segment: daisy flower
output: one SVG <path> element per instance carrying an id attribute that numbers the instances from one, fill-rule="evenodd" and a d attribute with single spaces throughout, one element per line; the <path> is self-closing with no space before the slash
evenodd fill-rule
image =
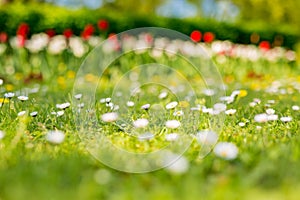
<path id="1" fill-rule="evenodd" d="M 232 115 L 236 113 L 236 109 L 230 109 L 228 110 L 227 111 L 226 109 L 225 114 L 230 115 Z"/>
<path id="2" fill-rule="evenodd" d="M 167 128 L 174 129 L 175 129 L 181 126 L 181 123 L 179 121 L 175 120 L 168 120 L 165 124 Z"/>
<path id="3" fill-rule="evenodd" d="M 14 97 L 15 95 L 15 93 L 9 92 L 10 93 L 6 93 L 5 92 L 4 97 L 10 99 Z"/>
<path id="4" fill-rule="evenodd" d="M 65 109 L 69 107 L 70 107 L 70 103 L 68 102 L 60 104 L 56 104 L 56 108 L 64 110 Z"/>
<path id="5" fill-rule="evenodd" d="M 227 107 L 226 104 L 221 103 L 217 103 L 213 106 L 213 110 L 218 111 L 216 112 L 221 112 L 225 111 Z"/>
<path id="6" fill-rule="evenodd" d="M 46 140 L 51 143 L 55 144 L 59 144 L 62 143 L 65 137 L 64 133 L 62 131 L 56 130 L 54 131 L 48 131 L 48 133 L 46 135 Z"/>
<path id="7" fill-rule="evenodd" d="M 185 113 L 181 110 L 177 110 L 179 111 L 175 111 L 173 114 L 173 116 L 183 116 L 184 114 Z"/>
<path id="8" fill-rule="evenodd" d="M 293 107 L 292 105 L 292 110 L 297 111 L 299 111 L 300 109 L 300 107 L 296 105 L 294 105 Z"/>
<path id="9" fill-rule="evenodd" d="M 282 117 L 279 119 L 283 122 L 288 122 L 292 121 L 293 118 L 288 116 L 286 117 Z"/>
<path id="10" fill-rule="evenodd" d="M 82 94 L 78 94 L 74 95 L 75 99 L 80 100 L 82 98 Z"/>
<path id="11" fill-rule="evenodd" d="M 154 136 L 154 134 L 150 132 L 145 132 L 147 133 L 141 134 L 139 135 L 138 138 L 140 141 L 143 141 L 152 139 Z"/>
<path id="12" fill-rule="evenodd" d="M 150 122 L 146 119 L 142 118 L 140 119 L 138 119 L 134 121 L 133 122 L 134 127 L 138 128 L 142 128 L 146 127 L 149 123 Z"/>
<path id="13" fill-rule="evenodd" d="M 24 116 L 26 113 L 26 111 L 21 111 L 17 114 L 20 118 L 20 116 Z"/>
<path id="14" fill-rule="evenodd" d="M 35 117 L 37 116 L 38 112 L 36 111 L 33 112 L 32 113 L 31 111 L 30 116 Z"/>
<path id="15" fill-rule="evenodd" d="M 238 154 L 238 149 L 235 144 L 227 142 L 220 142 L 215 146 L 214 151 L 213 149 L 215 155 L 222 158 L 226 160 L 232 160 L 236 158 Z"/>
<path id="16" fill-rule="evenodd" d="M 270 108 L 266 110 L 266 112 L 268 115 L 272 115 L 275 114 L 275 110 L 271 108 Z"/>
<path id="17" fill-rule="evenodd" d="M 268 121 L 268 115 L 264 113 L 263 114 L 259 114 L 255 115 L 254 120 L 254 121 L 259 123 L 263 123 Z"/>
<path id="18" fill-rule="evenodd" d="M 150 104 L 145 104 L 141 106 L 141 109 L 146 110 L 148 110 L 150 108 Z"/>
<path id="19" fill-rule="evenodd" d="M 18 99 L 21 101 L 27 101 L 29 98 L 26 96 L 18 96 Z"/>
<path id="20" fill-rule="evenodd" d="M 127 101 L 126 105 L 129 107 L 132 107 L 136 104 L 132 101 Z"/>
<path id="21" fill-rule="evenodd" d="M 171 102 L 166 105 L 166 109 L 168 110 L 173 109 L 178 105 L 178 102 L 174 101 L 172 102 Z"/>
<path id="22" fill-rule="evenodd" d="M 216 144 L 217 140 L 218 140 L 218 136 L 214 131 L 210 130 L 201 130 L 203 131 L 198 131 L 196 135 L 196 138 L 199 143 L 203 145 L 212 145 Z"/>
<path id="23" fill-rule="evenodd" d="M 168 93 L 166 92 L 161 92 L 158 97 L 160 98 L 158 99 L 163 99 L 167 97 Z"/>
<path id="24" fill-rule="evenodd" d="M 177 155 L 176 154 L 170 153 L 165 159 L 165 164 L 168 165 L 165 169 L 171 173 L 176 174 L 182 174 L 188 171 L 189 167 L 189 163 L 188 161 L 185 157 Z"/>
<path id="25" fill-rule="evenodd" d="M 118 116 L 118 114 L 114 112 L 109 112 L 111 113 L 106 113 L 101 116 L 101 119 L 105 122 L 113 122 L 117 120 Z"/>

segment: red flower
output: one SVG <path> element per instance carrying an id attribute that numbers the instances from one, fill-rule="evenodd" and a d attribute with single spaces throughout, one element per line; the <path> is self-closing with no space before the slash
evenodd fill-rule
<path id="1" fill-rule="evenodd" d="M 214 33 L 210 32 L 206 32 L 206 34 L 205 32 L 203 38 L 204 42 L 209 43 L 210 43 L 214 40 L 215 36 Z"/>
<path id="2" fill-rule="evenodd" d="M 55 36 L 56 33 L 55 30 L 51 29 L 49 29 L 45 31 L 49 38 L 50 38 L 54 36 Z"/>
<path id="3" fill-rule="evenodd" d="M 28 33 L 29 33 L 29 26 L 25 23 L 21 23 L 18 28 L 17 31 L 17 36 L 24 36 L 22 37 L 26 38 Z"/>
<path id="4" fill-rule="evenodd" d="M 270 49 L 271 47 L 270 43 L 267 41 L 262 41 L 261 43 L 260 41 L 259 47 L 261 50 L 266 51 Z"/>
<path id="5" fill-rule="evenodd" d="M 86 25 L 81 35 L 83 39 L 87 39 L 91 36 L 93 35 L 95 29 L 93 25 L 89 24 L 87 25 Z"/>
<path id="6" fill-rule="evenodd" d="M 63 34 L 66 38 L 70 38 L 73 34 L 73 31 L 70 29 L 65 29 L 63 33 Z"/>
<path id="7" fill-rule="evenodd" d="M 8 37 L 8 35 L 4 32 L 0 32 L 0 43 L 5 43 L 7 41 Z"/>
<path id="8" fill-rule="evenodd" d="M 108 29 L 109 25 L 108 21 L 104 19 L 100 19 L 102 20 L 99 20 L 97 24 L 99 29 L 102 31 L 106 31 Z"/>
<path id="9" fill-rule="evenodd" d="M 196 30 L 195 30 L 190 34 L 190 38 L 195 42 L 197 42 L 201 41 L 202 35 L 202 33 L 200 31 Z"/>

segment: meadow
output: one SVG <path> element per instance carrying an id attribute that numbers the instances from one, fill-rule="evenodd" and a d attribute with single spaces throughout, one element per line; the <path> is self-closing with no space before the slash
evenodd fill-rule
<path id="1" fill-rule="evenodd" d="M 34 35 L 23 44 L 19 37 L 12 38 L 9 42 L 0 44 L 0 117 L 0 199 L 203 199 L 297 199 L 299 186 L 300 146 L 299 128 L 300 106 L 300 75 L 295 52 L 281 47 L 270 48 L 267 44 L 262 46 L 234 44 L 228 41 L 210 41 L 194 43 L 190 41 L 170 40 L 151 36 L 151 33 L 144 33 L 134 36 L 118 37 L 114 35 L 107 39 L 110 46 L 101 45 L 104 50 L 99 58 L 90 52 L 107 38 L 95 36 L 83 37 L 59 35 L 50 37 L 44 33 Z M 163 161 L 141 170 L 145 166 L 137 160 L 123 159 L 108 151 L 98 152 L 104 144 L 98 140 L 104 137 L 118 147 L 129 152 L 146 154 L 171 146 L 175 152 L 163 153 Z M 91 65 L 95 66 L 115 52 L 123 52 L 126 48 L 127 52 L 110 63 L 108 68 L 96 73 L 81 73 Z M 177 54 L 199 61 L 199 69 L 205 69 L 199 73 L 184 59 Z M 208 67 L 215 70 L 212 76 L 204 70 Z M 87 85 L 78 84 L 81 78 Z M 88 117 L 95 117 L 96 123 Z M 126 173 L 129 172 L 148 172 L 149 173 Z M 88 58 L 95 59 L 90 63 Z"/>

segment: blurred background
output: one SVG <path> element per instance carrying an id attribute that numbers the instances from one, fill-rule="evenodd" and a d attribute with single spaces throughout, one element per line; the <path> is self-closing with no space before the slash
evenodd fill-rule
<path id="1" fill-rule="evenodd" d="M 81 35 L 87 24 L 90 24 L 94 26 L 93 34 L 101 34 L 106 36 L 110 33 L 116 33 L 136 27 L 157 26 L 173 29 L 189 35 L 194 30 L 199 30 L 203 32 L 209 31 L 215 33 L 216 39 L 223 40 L 229 40 L 233 42 L 247 44 L 252 43 L 257 44 L 261 41 L 266 40 L 270 42 L 272 46 L 284 46 L 293 49 L 297 49 L 297 44 L 299 40 L 300 30 L 300 14 L 298 11 L 300 7 L 300 1 L 290 0 L 283 1 L 277 0 L 247 0 L 243 1 L 237 0 L 155 0 L 151 1 L 137 0 L 26 0 L 0 0 L 0 32 L 10 35 L 15 35 L 18 28 L 21 23 L 25 23 L 29 25 L 30 29 L 28 32 L 29 35 L 39 32 L 52 30 L 52 34 L 62 34 L 66 29 L 70 29 L 75 35 Z"/>

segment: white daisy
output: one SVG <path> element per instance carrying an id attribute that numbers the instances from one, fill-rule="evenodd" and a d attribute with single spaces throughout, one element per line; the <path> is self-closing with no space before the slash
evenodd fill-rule
<path id="1" fill-rule="evenodd" d="M 269 122 L 270 121 L 274 121 L 278 120 L 278 115 L 274 114 L 270 115 L 267 116 Z"/>
<path id="2" fill-rule="evenodd" d="M 150 104 L 146 104 L 144 105 L 143 106 L 142 104 L 141 109 L 146 110 L 148 110 L 150 108 Z"/>
<path id="3" fill-rule="evenodd" d="M 24 116 L 26 113 L 26 111 L 21 111 L 16 115 L 20 116 Z"/>
<path id="4" fill-rule="evenodd" d="M 0 86 L 3 85 L 4 82 L 1 78 L 0 81 Z"/>
<path id="5" fill-rule="evenodd" d="M 212 145 L 216 144 L 217 140 L 218 140 L 218 136 L 214 131 L 210 130 L 201 130 L 203 131 L 198 131 L 195 137 L 196 137 L 197 140 L 200 144 L 205 145 Z"/>
<path id="6" fill-rule="evenodd" d="M 238 149 L 235 144 L 227 142 L 220 142 L 215 146 L 214 151 L 215 155 L 222 158 L 226 160 L 232 160 L 236 158 L 238 154 Z"/>
<path id="7" fill-rule="evenodd" d="M 268 115 L 272 115 L 275 114 L 275 110 L 271 108 L 270 108 L 266 110 L 266 112 Z"/>
<path id="8" fill-rule="evenodd" d="M 38 112 L 36 111 L 33 112 L 32 113 L 31 111 L 30 116 L 35 117 L 37 116 Z"/>
<path id="9" fill-rule="evenodd" d="M 179 111 L 175 111 L 173 114 L 173 116 L 183 116 L 184 114 L 185 113 L 181 110 L 177 110 Z"/>
<path id="10" fill-rule="evenodd" d="M 165 124 L 167 128 L 174 129 L 175 129 L 181 126 L 181 123 L 179 121 L 175 120 L 168 120 Z"/>
<path id="11" fill-rule="evenodd" d="M 64 133 L 63 132 L 58 130 L 53 130 L 55 131 L 48 131 L 48 133 L 46 135 L 46 140 L 51 143 L 55 144 L 59 144 L 62 143 L 65 137 Z"/>
<path id="12" fill-rule="evenodd" d="M 7 93 L 6 94 L 5 92 L 4 97 L 10 99 L 14 97 L 15 95 L 15 93 L 9 92 Z"/>
<path id="13" fill-rule="evenodd" d="M 129 107 L 132 107 L 136 104 L 132 101 L 127 101 L 126 105 Z"/>
<path id="14" fill-rule="evenodd" d="M 59 110 L 56 114 L 58 117 L 64 115 L 64 111 L 62 109 L 60 112 Z"/>
<path id="15" fill-rule="evenodd" d="M 146 119 L 142 118 L 140 119 L 138 119 L 134 121 L 133 122 L 134 127 L 138 128 L 142 128 L 146 127 L 149 123 L 150 122 Z"/>
<path id="16" fill-rule="evenodd" d="M 230 115 L 232 115 L 236 113 L 236 109 L 230 109 L 228 110 L 227 111 L 226 109 L 225 114 Z"/>
<path id="17" fill-rule="evenodd" d="M 171 110 L 169 109 L 174 109 L 178 104 L 178 102 L 174 101 L 172 102 L 171 102 L 166 105 L 166 109 Z"/>
<path id="18" fill-rule="evenodd" d="M 167 97 L 168 93 L 166 92 L 161 92 L 158 97 L 160 98 L 158 99 L 163 99 Z"/>
<path id="19" fill-rule="evenodd" d="M 178 174 L 182 174 L 188 171 L 189 167 L 189 163 L 187 159 L 185 157 L 181 156 L 171 153 L 165 159 L 165 164 L 169 166 L 165 167 L 167 168 L 165 169 L 171 173 Z"/>
<path id="20" fill-rule="evenodd" d="M 26 96 L 21 95 L 23 96 L 18 96 L 18 99 L 21 101 L 27 101 L 28 99 L 28 97 Z"/>
<path id="21" fill-rule="evenodd" d="M 117 120 L 118 116 L 118 114 L 114 112 L 109 112 L 111 113 L 106 113 L 101 116 L 101 119 L 105 122 L 113 122 Z"/>
<path id="22" fill-rule="evenodd" d="M 263 114 L 259 114 L 255 115 L 254 120 L 255 121 L 261 123 L 267 122 L 268 120 L 268 115 L 264 113 Z"/>
<path id="23" fill-rule="evenodd" d="M 286 117 L 282 117 L 279 119 L 283 122 L 288 122 L 292 121 L 293 118 L 288 116 Z"/>
<path id="24" fill-rule="evenodd" d="M 70 103 L 68 102 L 60 104 L 56 104 L 56 108 L 60 109 L 64 109 L 63 110 L 69 107 L 70 107 Z"/>
<path id="25" fill-rule="evenodd" d="M 246 123 L 244 122 L 240 122 L 237 124 L 241 127 L 247 126 L 246 125 Z"/>
<path id="26" fill-rule="evenodd" d="M 250 107 L 254 107 L 258 104 L 255 102 L 250 102 L 249 105 Z"/>
<path id="27" fill-rule="evenodd" d="M 101 98 L 100 101 L 100 103 L 106 103 L 106 99 L 105 98 Z"/>
<path id="28" fill-rule="evenodd" d="M 300 109 L 300 107 L 296 105 L 294 105 L 293 107 L 292 105 L 292 110 L 297 111 L 299 111 Z"/>
<path id="29" fill-rule="evenodd" d="M 77 94 L 73 96 L 78 100 L 80 100 L 82 98 L 82 94 Z"/>

